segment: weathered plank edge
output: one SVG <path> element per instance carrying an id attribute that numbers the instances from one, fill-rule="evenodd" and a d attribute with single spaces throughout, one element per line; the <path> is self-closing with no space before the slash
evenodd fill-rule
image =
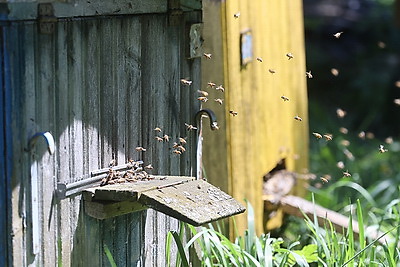
<path id="1" fill-rule="evenodd" d="M 51 3 L 54 10 L 54 16 L 58 18 L 84 17 L 89 16 L 114 15 L 148 14 L 151 13 L 166 13 L 168 9 L 167 2 L 166 0 L 155 0 L 137 1 L 133 2 L 128 0 L 120 0 L 111 2 L 99 0 L 93 0 L 91 1 L 82 1 L 75 3 L 61 3 L 57 2 Z M 10 2 L 0 4 L 0 14 L 6 14 L 7 18 L 2 17 L 1 20 L 34 20 L 38 18 L 38 5 L 41 3 L 35 2 Z"/>

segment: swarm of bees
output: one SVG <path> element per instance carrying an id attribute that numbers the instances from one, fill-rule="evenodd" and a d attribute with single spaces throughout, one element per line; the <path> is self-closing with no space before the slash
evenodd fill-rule
<path id="1" fill-rule="evenodd" d="M 114 170 L 113 168 L 115 165 L 115 160 L 112 160 L 109 165 L 109 170 L 106 176 L 101 181 L 100 186 L 103 186 L 111 184 L 122 183 L 132 182 L 145 181 L 154 179 L 154 176 L 149 175 L 145 170 L 145 169 L 149 170 L 153 169 L 151 164 L 145 165 L 147 166 L 142 167 L 144 161 L 137 161 L 129 160 L 127 169 L 123 171 Z"/>

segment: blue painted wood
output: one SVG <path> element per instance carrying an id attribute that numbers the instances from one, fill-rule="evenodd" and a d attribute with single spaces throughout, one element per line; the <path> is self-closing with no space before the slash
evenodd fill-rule
<path id="1" fill-rule="evenodd" d="M 12 107 L 12 94 L 10 80 L 10 70 L 9 55 L 6 48 L 7 36 L 0 26 L 0 36 L 1 40 L 0 45 L 0 96 L 0 147 L 0 223 L 0 266 L 8 266 L 11 262 L 10 247 L 11 211 L 11 203 L 10 199 L 11 191 L 11 173 L 13 164 L 12 141 L 12 127 L 11 123 Z"/>

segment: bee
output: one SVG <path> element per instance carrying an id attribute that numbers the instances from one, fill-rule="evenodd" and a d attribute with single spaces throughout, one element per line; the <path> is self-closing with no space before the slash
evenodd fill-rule
<path id="1" fill-rule="evenodd" d="M 153 166 L 150 164 L 146 166 L 144 166 L 144 169 L 153 169 Z"/>
<path id="2" fill-rule="evenodd" d="M 208 92 L 200 90 L 198 90 L 198 94 L 199 92 L 202 96 L 207 97 L 209 95 Z"/>
<path id="3" fill-rule="evenodd" d="M 240 12 L 238 12 L 233 15 L 235 19 L 238 19 L 240 16 L 241 15 Z"/>
<path id="4" fill-rule="evenodd" d="M 179 150 L 176 149 L 172 151 L 174 154 L 180 155 L 183 153 Z"/>
<path id="5" fill-rule="evenodd" d="M 321 139 L 322 137 L 322 135 L 316 132 L 311 133 L 318 139 Z"/>
<path id="6" fill-rule="evenodd" d="M 162 132 L 161 128 L 157 127 L 153 129 L 155 130 L 154 131 L 158 132 Z"/>
<path id="7" fill-rule="evenodd" d="M 342 118 L 346 116 L 347 112 L 340 108 L 339 107 L 336 111 L 338 117 L 341 118 Z"/>
<path id="8" fill-rule="evenodd" d="M 331 134 L 324 134 L 323 136 L 327 141 L 331 141 L 333 138 Z"/>
<path id="9" fill-rule="evenodd" d="M 374 135 L 372 132 L 367 132 L 366 134 L 366 138 L 369 139 L 374 139 L 375 136 Z"/>
<path id="10" fill-rule="evenodd" d="M 365 135 L 366 135 L 364 131 L 361 131 L 358 135 L 359 138 L 361 139 L 365 139 Z"/>
<path id="11" fill-rule="evenodd" d="M 115 166 L 116 165 L 116 161 L 117 160 L 113 159 L 109 162 L 109 168 L 111 168 Z"/>
<path id="12" fill-rule="evenodd" d="M 189 86 L 193 83 L 192 82 L 191 80 L 184 79 L 182 79 L 180 80 L 183 85 L 185 85 Z"/>
<path id="13" fill-rule="evenodd" d="M 213 88 L 217 85 L 213 82 L 208 82 L 207 85 L 212 88 Z"/>
<path id="14" fill-rule="evenodd" d="M 203 102 L 207 102 L 208 100 L 208 98 L 204 96 L 201 96 L 197 98 L 199 100 Z"/>
<path id="15" fill-rule="evenodd" d="M 348 129 L 344 127 L 340 127 L 342 128 L 339 128 L 339 131 L 344 134 L 347 134 L 348 133 Z"/>
<path id="16" fill-rule="evenodd" d="M 140 146 L 139 146 L 135 148 L 137 150 L 135 151 L 141 152 L 145 152 L 146 150 L 146 149 Z"/>
<path id="17" fill-rule="evenodd" d="M 400 80 L 399 80 L 395 82 L 395 86 L 399 88 L 400 88 Z"/>
<path id="18" fill-rule="evenodd" d="M 380 145 L 379 147 L 379 151 L 380 153 L 384 153 L 388 151 L 389 150 L 385 149 L 383 145 Z"/>
<path id="19" fill-rule="evenodd" d="M 238 114 L 238 112 L 231 110 L 228 112 L 233 116 L 237 116 Z"/>
<path id="20" fill-rule="evenodd" d="M 187 143 L 185 139 L 181 137 L 179 137 L 179 140 L 181 144 L 186 144 Z"/>
<path id="21" fill-rule="evenodd" d="M 169 142 L 169 138 L 170 139 L 168 135 L 165 134 L 162 139 L 167 142 Z"/>
<path id="22" fill-rule="evenodd" d="M 177 149 L 181 151 L 181 152 L 185 152 L 186 150 L 182 145 L 178 145 Z"/>
<path id="23" fill-rule="evenodd" d="M 203 53 L 203 55 L 205 58 L 210 60 L 212 56 L 211 52 L 210 54 L 206 53 Z"/>
<path id="24" fill-rule="evenodd" d="M 224 88 L 222 85 L 220 85 L 215 88 L 216 90 L 224 92 L 225 89 Z"/>
<path id="25" fill-rule="evenodd" d="M 185 126 L 188 128 L 186 129 L 190 131 L 191 130 L 197 130 L 197 127 L 194 126 L 190 124 L 185 123 Z"/>
<path id="26" fill-rule="evenodd" d="M 273 69 L 269 69 L 268 71 L 272 74 L 276 73 L 277 72 Z"/>
<path id="27" fill-rule="evenodd" d="M 218 99 L 215 99 L 213 100 L 221 105 L 223 104 L 223 99 L 217 98 Z"/>
<path id="28" fill-rule="evenodd" d="M 384 42 L 380 41 L 377 43 L 378 47 L 382 49 L 386 47 L 386 44 Z"/>
<path id="29" fill-rule="evenodd" d="M 156 136 L 155 139 L 159 142 L 163 142 L 164 139 L 162 137 Z"/>
<path id="30" fill-rule="evenodd" d="M 283 95 L 282 94 L 281 98 L 284 102 L 289 101 L 289 98 Z"/>
<path id="31" fill-rule="evenodd" d="M 321 181 L 325 183 L 328 183 L 330 181 L 324 177 L 320 177 Z"/>
<path id="32" fill-rule="evenodd" d="M 348 171 L 344 171 L 343 174 L 345 177 L 351 177 L 351 175 Z"/>
<path id="33" fill-rule="evenodd" d="M 298 121 L 302 121 L 302 118 L 297 115 L 293 118 Z"/>
<path id="34" fill-rule="evenodd" d="M 342 145 L 346 147 L 348 147 L 350 145 L 350 141 L 346 140 L 343 140 L 339 143 Z"/>
<path id="35" fill-rule="evenodd" d="M 393 138 L 389 136 L 389 138 L 388 136 L 385 140 L 385 143 L 390 144 L 394 143 L 393 142 Z"/>
<path id="36" fill-rule="evenodd" d="M 313 76 L 311 73 L 311 69 L 308 73 L 306 70 L 306 77 L 310 79 L 314 77 Z"/>
<path id="37" fill-rule="evenodd" d="M 339 74 L 339 70 L 335 68 L 332 68 L 331 70 L 331 74 L 335 76 L 338 76 Z"/>
<path id="38" fill-rule="evenodd" d="M 174 142 L 172 148 L 176 149 L 179 145 L 178 143 Z"/>
<path id="39" fill-rule="evenodd" d="M 257 57 L 256 60 L 260 62 L 263 62 L 263 59 L 261 57 Z"/>
<path id="40" fill-rule="evenodd" d="M 340 38 L 343 33 L 344 32 L 338 32 L 332 35 L 334 36 L 334 37 L 338 39 Z"/>
<path id="41" fill-rule="evenodd" d="M 400 98 L 396 98 L 398 99 L 394 99 L 394 103 L 399 106 L 400 106 Z"/>
<path id="42" fill-rule="evenodd" d="M 292 53 L 287 53 L 286 55 L 288 58 L 288 60 L 295 58 L 294 57 Z"/>
<path id="43" fill-rule="evenodd" d="M 336 164 L 339 169 L 344 169 L 345 165 L 344 165 L 343 161 L 338 161 L 340 162 L 336 162 L 338 163 Z"/>
<path id="44" fill-rule="evenodd" d="M 350 160 L 354 160 L 354 156 L 346 147 L 343 151 L 343 152 L 348 159 Z"/>

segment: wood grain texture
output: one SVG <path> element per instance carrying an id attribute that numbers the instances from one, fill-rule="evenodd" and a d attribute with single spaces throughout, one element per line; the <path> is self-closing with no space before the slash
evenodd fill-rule
<path id="1" fill-rule="evenodd" d="M 58 202 L 53 201 L 53 192 L 57 182 L 70 183 L 93 170 L 106 167 L 111 159 L 116 159 L 119 164 L 126 163 L 129 159 L 144 160 L 146 164 L 153 164 L 155 172 L 167 175 L 190 175 L 195 168 L 196 132 L 186 132 L 184 122 L 192 122 L 199 105 L 194 95 L 195 87 L 183 87 L 179 81 L 181 77 L 191 76 L 197 87 L 200 83 L 200 59 L 188 60 L 185 56 L 185 21 L 200 21 L 200 13 L 182 14 L 182 25 L 168 27 L 166 14 L 118 17 L 106 17 L 58 22 L 53 35 L 40 35 L 35 22 L 18 22 L 0 25 L 6 37 L 4 45 L 10 56 L 10 74 L 13 118 L 12 129 L 13 136 L 12 217 L 12 234 L 13 266 L 39 265 L 54 266 L 61 263 L 66 266 L 108 266 L 109 262 L 104 253 L 104 244 L 109 248 L 119 266 L 165 266 L 165 240 L 168 230 L 178 230 L 178 221 L 156 211 L 141 211 L 100 221 L 85 214 L 82 197 L 78 195 Z M 38 255 L 30 254 L 32 241 L 30 229 L 32 214 L 30 208 L 30 153 L 34 153 L 37 160 L 40 194 L 40 239 L 41 249 Z M 30 137 L 38 131 L 50 131 L 56 142 L 56 154 L 49 155 L 43 142 L 39 142 L 33 152 L 26 152 L 27 144 Z M 187 152 L 179 156 L 172 153 L 172 144 L 179 137 L 185 137 L 188 142 L 186 146 Z M 162 127 L 164 133 L 170 136 L 170 142 L 156 142 L 153 128 Z M 136 152 L 136 146 L 147 147 L 147 152 Z"/>
<path id="2" fill-rule="evenodd" d="M 210 182 L 215 181 L 230 190 L 226 191 L 239 200 L 247 199 L 254 207 L 258 234 L 264 231 L 262 191 L 263 176 L 270 171 L 284 158 L 287 170 L 301 173 L 305 172 L 308 165 L 308 142 L 307 101 L 305 56 L 302 10 L 301 0 L 265 1 L 229 1 L 218 3 L 211 1 L 205 1 L 205 23 L 204 28 L 208 37 L 205 44 L 207 52 L 215 54 L 215 59 L 202 60 L 213 67 L 203 69 L 203 82 L 212 80 L 225 86 L 223 113 L 220 105 L 213 101 L 206 102 L 206 106 L 218 112 L 222 127 L 217 133 L 211 132 L 205 133 L 203 156 L 204 167 Z M 240 35 L 250 29 L 253 39 L 253 61 L 245 66 L 241 66 Z M 246 227 L 246 215 L 236 217 L 236 223 L 241 233 Z M 296 187 L 294 194 L 302 195 L 305 189 L 300 182 Z M 237 111 L 238 115 L 234 117 L 229 114 L 229 110 Z M 302 123 L 293 119 L 297 115 L 303 118 Z M 291 100 L 284 102 L 280 97 L 286 95 Z M 292 53 L 295 58 L 288 60 L 287 53 Z M 219 8 L 220 13 L 211 11 L 212 8 Z M 274 228 L 280 225 L 281 221 L 274 222 Z M 236 19 L 233 15 L 240 11 L 240 16 Z M 211 100 L 217 95 L 212 89 L 212 93 Z M 256 61 L 256 57 L 261 57 L 263 62 Z M 277 73 L 271 74 L 268 69 L 273 69 Z M 228 182 L 221 182 L 228 177 Z M 201 88 L 206 89 L 206 83 Z M 218 67 L 222 63 L 224 67 Z"/>

